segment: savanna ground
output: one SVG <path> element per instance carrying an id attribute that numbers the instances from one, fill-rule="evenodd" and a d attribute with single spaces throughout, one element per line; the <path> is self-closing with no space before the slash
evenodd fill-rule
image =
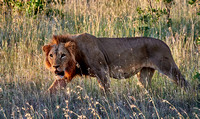
<path id="1" fill-rule="evenodd" d="M 193 0 L 112 0 L 108 1 L 104 0 L 72 0 L 49 2 L 39 1 L 17 1 L 7 0 L 5 1 L 0 1 L 0 118 L 43 118 L 108 118 L 112 119 L 117 118 L 167 118 L 200 118 L 200 53 L 200 2 Z M 112 92 L 109 97 L 102 95 L 98 86 L 97 79 L 90 77 L 77 77 L 64 89 L 52 97 L 45 93 L 46 89 L 50 86 L 54 79 L 54 77 L 45 67 L 43 63 L 44 59 L 41 47 L 50 40 L 53 34 L 75 34 L 84 32 L 89 33 L 98 37 L 124 37 L 147 36 L 158 38 L 166 42 L 171 49 L 175 61 L 184 75 L 191 85 L 192 90 L 185 92 L 182 88 L 178 87 L 168 78 L 157 72 L 154 75 L 152 82 L 152 88 L 145 89 L 139 85 L 136 76 L 126 79 L 119 80 L 111 79 L 111 88 Z"/>

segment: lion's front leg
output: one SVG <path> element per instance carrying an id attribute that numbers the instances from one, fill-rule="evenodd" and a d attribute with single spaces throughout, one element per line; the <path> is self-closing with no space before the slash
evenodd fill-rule
<path id="1" fill-rule="evenodd" d="M 98 80 L 99 86 L 101 90 L 106 92 L 107 93 L 111 92 L 110 91 L 110 83 L 109 79 L 105 78 L 100 78 L 102 79 L 98 78 Z"/>
<path id="2" fill-rule="evenodd" d="M 65 88 L 66 87 L 66 83 L 65 79 L 59 79 L 55 80 L 49 88 L 48 91 L 52 94 L 56 93 L 56 92 L 59 88 L 62 89 L 60 88 Z"/>
<path id="3" fill-rule="evenodd" d="M 110 93 L 110 79 L 108 70 L 104 69 L 106 68 L 103 68 L 96 70 L 96 73 L 95 71 L 96 75 L 99 85 L 100 89 L 104 92 L 105 90 L 105 93 Z"/>

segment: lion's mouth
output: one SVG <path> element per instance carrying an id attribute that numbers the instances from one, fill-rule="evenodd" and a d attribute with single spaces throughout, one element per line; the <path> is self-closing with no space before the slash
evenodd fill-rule
<path id="1" fill-rule="evenodd" d="M 55 73 L 57 78 L 63 78 L 64 76 L 64 71 L 59 72 L 59 71 L 56 70 Z"/>

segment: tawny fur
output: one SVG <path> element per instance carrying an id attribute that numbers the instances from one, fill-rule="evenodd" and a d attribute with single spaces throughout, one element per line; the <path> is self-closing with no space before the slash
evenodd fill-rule
<path id="1" fill-rule="evenodd" d="M 64 71 L 64 78 L 58 80 L 53 83 L 49 90 L 55 90 L 58 85 L 65 87 L 63 83 L 71 81 L 74 76 L 79 75 L 88 75 L 97 77 L 100 86 L 103 90 L 108 91 L 110 87 L 110 77 L 118 79 L 131 77 L 135 74 L 138 74 L 139 81 L 146 87 L 151 84 L 151 80 L 155 70 L 157 70 L 175 81 L 179 85 L 182 87 L 187 87 L 188 83 L 183 76 L 174 61 L 169 48 L 163 41 L 154 38 L 146 37 L 124 38 L 97 38 L 89 34 L 85 33 L 86 34 L 72 35 L 64 35 L 54 36 L 51 42 L 43 47 L 43 52 L 44 50 L 46 56 L 45 61 L 47 68 L 54 72 L 55 70 L 54 66 L 60 66 L 57 68 Z M 65 60 L 61 59 L 61 53 L 66 55 Z M 50 52 L 54 57 L 49 56 Z M 60 84 L 57 82 L 61 82 Z M 60 81 L 65 80 L 67 81 Z"/>

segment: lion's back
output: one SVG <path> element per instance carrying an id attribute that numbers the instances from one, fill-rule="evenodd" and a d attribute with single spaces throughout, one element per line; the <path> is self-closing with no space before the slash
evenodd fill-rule
<path id="1" fill-rule="evenodd" d="M 97 39 L 99 49 L 108 57 L 113 60 L 120 59 L 135 59 L 133 60 L 149 57 L 153 55 L 171 55 L 171 53 L 169 47 L 162 41 L 161 40 L 149 37 L 135 37 L 131 38 L 98 38 L 98 41 Z"/>

